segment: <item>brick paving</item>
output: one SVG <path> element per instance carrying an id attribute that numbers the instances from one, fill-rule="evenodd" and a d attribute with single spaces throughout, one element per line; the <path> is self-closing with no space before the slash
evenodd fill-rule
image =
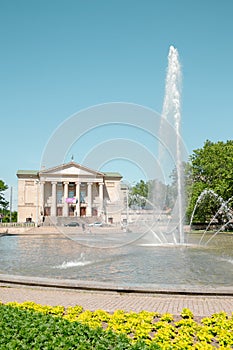
<path id="1" fill-rule="evenodd" d="M 59 305 L 68 306 L 81 305 L 85 309 L 93 311 L 97 309 L 102 309 L 112 313 L 117 309 L 121 309 L 127 311 L 134 311 L 138 312 L 142 310 L 155 311 L 162 313 L 171 313 L 174 315 L 179 315 L 183 308 L 188 308 L 197 316 L 209 316 L 220 311 L 224 311 L 231 315 L 233 311 L 233 296 L 201 296 L 157 294 L 149 294 L 109 292 L 97 292 L 59 289 L 53 288 L 14 286 L 9 286 L 2 284 L 0 286 L 0 301 L 4 303 L 12 301 L 22 302 L 27 301 L 33 301 L 40 304 L 47 305 Z"/>

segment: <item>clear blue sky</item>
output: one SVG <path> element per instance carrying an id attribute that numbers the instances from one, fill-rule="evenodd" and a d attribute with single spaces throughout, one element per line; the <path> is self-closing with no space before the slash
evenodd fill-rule
<path id="1" fill-rule="evenodd" d="M 233 138 L 233 60 L 233 0 L 227 0 L 65 0 L 0 0 L 0 64 L 1 162 L 0 178 L 13 187 L 16 194 L 17 182 L 16 173 L 18 169 L 39 169 L 44 148 L 54 131 L 68 118 L 76 112 L 94 105 L 109 102 L 129 102 L 149 107 L 160 113 L 162 109 L 167 62 L 169 46 L 173 45 L 178 49 L 182 66 L 183 81 L 182 98 L 182 134 L 189 153 L 198 148 L 202 147 L 206 139 L 216 142 L 220 140 L 225 141 Z M 80 161 L 79 156 L 74 154 L 75 161 Z"/>

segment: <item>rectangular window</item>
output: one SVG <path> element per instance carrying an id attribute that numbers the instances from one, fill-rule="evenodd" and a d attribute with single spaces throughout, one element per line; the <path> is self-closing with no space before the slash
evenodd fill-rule
<path id="1" fill-rule="evenodd" d="M 80 201 L 81 203 L 85 203 L 86 192 L 85 191 L 81 191 L 80 194 Z"/>
<path id="2" fill-rule="evenodd" d="M 69 183 L 68 192 L 68 198 L 72 198 L 75 197 L 75 184 L 73 183 Z"/>
<path id="3" fill-rule="evenodd" d="M 27 181 L 26 179 L 25 184 L 27 186 L 34 186 L 34 181 L 29 181 L 31 180 Z"/>
<path id="4" fill-rule="evenodd" d="M 57 204 L 62 204 L 63 188 L 62 183 L 60 182 L 58 183 L 57 184 Z"/>
<path id="5" fill-rule="evenodd" d="M 81 183 L 80 188 L 80 203 L 85 203 L 85 199 L 87 194 L 87 190 L 86 183 Z"/>

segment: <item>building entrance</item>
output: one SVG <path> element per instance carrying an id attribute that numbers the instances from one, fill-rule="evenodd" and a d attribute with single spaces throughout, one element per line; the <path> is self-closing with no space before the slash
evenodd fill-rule
<path id="1" fill-rule="evenodd" d="M 86 216 L 86 207 L 81 207 L 80 210 L 80 216 Z"/>
<path id="2" fill-rule="evenodd" d="M 44 216 L 50 216 L 51 214 L 51 208 L 49 207 L 45 207 L 44 210 Z"/>
<path id="3" fill-rule="evenodd" d="M 74 216 L 75 208 L 75 206 L 69 205 L 69 216 Z"/>

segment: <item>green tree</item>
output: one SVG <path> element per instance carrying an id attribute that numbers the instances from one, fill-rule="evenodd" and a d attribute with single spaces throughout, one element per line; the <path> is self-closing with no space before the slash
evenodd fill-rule
<path id="1" fill-rule="evenodd" d="M 142 180 L 140 180 L 137 184 L 130 189 L 129 196 L 129 205 L 130 207 L 135 206 L 139 206 L 137 207 L 143 208 L 146 206 L 146 202 L 148 197 L 148 192 L 149 190 L 148 183 Z"/>
<path id="2" fill-rule="evenodd" d="M 3 182 L 5 181 L 0 180 L 0 209 L 7 209 L 7 208 L 9 204 L 10 203 L 6 201 L 4 196 L 4 192 L 8 189 L 8 186 Z"/>
<path id="3" fill-rule="evenodd" d="M 4 210 L 4 217 L 2 218 L 2 222 L 7 223 L 11 221 L 12 222 L 17 222 L 17 215 L 18 215 L 17 211 L 13 211 L 10 215 L 10 210 Z"/>
<path id="4" fill-rule="evenodd" d="M 130 189 L 129 196 L 129 206 L 137 206 L 141 208 L 145 208 L 149 209 L 158 208 L 161 210 L 165 209 L 170 208 L 173 203 L 173 190 L 171 186 L 167 185 L 156 179 L 154 180 L 150 180 L 146 182 L 142 180 Z"/>
<path id="5" fill-rule="evenodd" d="M 190 218 L 196 202 L 203 191 L 206 190 L 206 195 L 198 206 L 195 217 L 196 221 L 208 221 L 215 215 L 221 204 L 221 198 L 225 201 L 233 196 L 233 141 L 224 142 L 220 141 L 216 143 L 207 140 L 204 145 L 204 147 L 193 151 L 193 153 L 190 157 L 190 163 L 186 166 L 187 174 L 186 192 L 189 199 L 189 204 L 187 210 L 187 216 Z M 212 195 L 212 190 L 217 196 Z M 221 221 L 222 217 L 218 217 L 219 221 Z"/>

